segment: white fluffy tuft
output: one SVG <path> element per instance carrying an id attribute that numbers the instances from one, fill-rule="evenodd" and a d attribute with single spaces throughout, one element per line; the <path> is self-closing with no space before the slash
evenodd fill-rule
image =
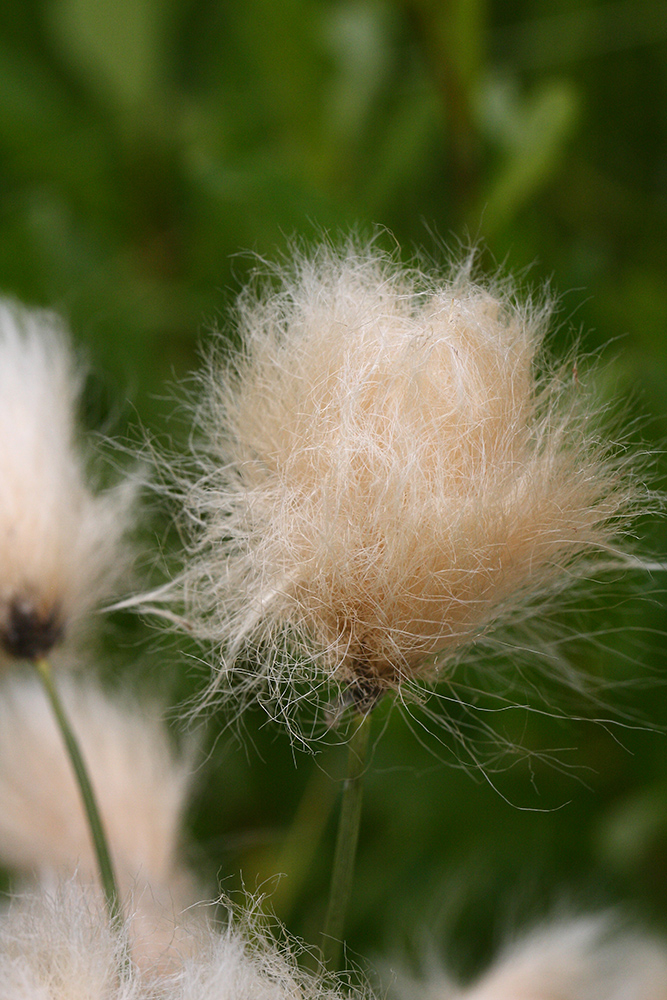
<path id="1" fill-rule="evenodd" d="M 73 358 L 65 330 L 57 317 L 49 313 L 28 311 L 15 304 L 0 301 L 0 541 L 0 643 L 13 655 L 31 657 L 45 651 L 99 599 L 110 593 L 128 563 L 129 547 L 124 542 L 133 517 L 132 509 L 137 483 L 128 478 L 109 490 L 93 491 L 87 472 L 88 463 L 77 436 L 76 413 L 83 373 Z"/>
<path id="2" fill-rule="evenodd" d="M 202 377 L 191 471 L 176 471 L 176 489 L 184 503 L 188 562 L 178 585 L 187 628 L 221 652 L 210 693 L 221 687 L 259 699 L 289 718 L 292 704 L 336 684 L 365 711 L 381 693 L 412 681 L 442 677 L 471 644 L 485 643 L 488 631 L 524 620 L 552 596 L 591 572 L 628 567 L 623 541 L 637 512 L 655 503 L 635 477 L 633 461 L 601 435 L 598 406 L 571 360 L 555 368 L 542 351 L 549 309 L 518 305 L 509 291 L 475 285 L 466 265 L 445 281 L 410 271 L 373 249 L 324 249 L 279 275 L 280 287 L 247 291 L 238 304 L 238 332 L 244 347 L 230 362 L 214 358 Z"/>
<path id="3" fill-rule="evenodd" d="M 126 949 L 123 935 L 111 930 L 99 905 L 99 900 L 76 883 L 64 883 L 53 895 L 42 889 L 16 897 L 5 911 L 0 913 L 0 1000 L 138 1000 L 146 995 L 134 970 L 123 966 Z"/>
<path id="4" fill-rule="evenodd" d="M 139 968 L 124 962 L 127 927 L 111 928 L 99 900 L 77 882 L 62 883 L 53 894 L 42 889 L 15 898 L 8 909 L 0 915 L 0 1000 L 346 1000 L 342 988 L 298 969 L 292 947 L 284 941 L 278 942 L 254 926 L 251 915 L 231 917 L 227 926 L 219 930 L 198 919 L 190 929 L 179 970 L 166 973 L 154 967 Z M 355 992 L 356 1000 L 364 1000 L 361 991 Z"/>
<path id="5" fill-rule="evenodd" d="M 181 822 L 191 779 L 191 759 L 176 756 L 160 720 L 130 703 L 129 697 L 114 702 L 90 682 L 75 686 L 61 678 L 62 699 L 88 769 L 111 852 L 122 901 L 133 908 L 132 932 L 134 956 L 150 962 L 171 948 L 175 921 L 196 899 L 196 886 L 179 858 Z M 33 677 L 5 681 L 0 696 L 0 857 L 4 863 L 49 884 L 74 873 L 84 883 L 96 881 L 97 865 L 78 788 L 57 726 L 40 684 Z"/>

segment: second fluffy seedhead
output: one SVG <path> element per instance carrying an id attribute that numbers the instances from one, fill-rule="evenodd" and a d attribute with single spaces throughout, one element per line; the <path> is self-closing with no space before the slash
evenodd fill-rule
<path id="1" fill-rule="evenodd" d="M 639 481 L 633 458 L 605 438 L 599 400 L 583 385 L 572 359 L 554 365 L 543 348 L 550 310 L 542 305 L 520 305 L 506 286 L 475 283 L 468 262 L 443 278 L 405 267 L 374 249 L 349 245 L 340 252 L 324 247 L 278 274 L 278 281 L 243 294 L 236 312 L 241 350 L 229 360 L 214 359 L 203 377 L 192 471 L 180 479 L 190 556 L 179 583 L 189 629 L 221 651 L 213 684 L 252 693 L 286 714 L 301 694 L 338 687 L 364 710 L 386 691 L 445 675 L 457 659 L 499 627 L 523 620 L 549 597 L 591 572 L 626 565 L 626 536 L 637 512 L 653 502 Z"/>

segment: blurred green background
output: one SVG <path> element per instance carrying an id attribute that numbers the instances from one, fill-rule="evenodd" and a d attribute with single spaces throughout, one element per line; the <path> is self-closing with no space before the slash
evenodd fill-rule
<path id="1" fill-rule="evenodd" d="M 504 267 L 527 289 L 549 282 L 560 297 L 555 350 L 581 331 L 586 349 L 603 352 L 613 393 L 628 396 L 628 420 L 644 414 L 643 438 L 660 450 L 667 431 L 667 3 L 651 0 L 600 2 L 577 0 L 328 0 L 8 0 L 0 6 L 0 290 L 30 304 L 54 307 L 66 316 L 96 371 L 87 395 L 90 422 L 169 434 L 170 392 L 164 384 L 197 367 L 197 345 L 223 317 L 253 263 L 250 251 L 275 260 L 295 237 L 308 243 L 323 234 L 378 233 L 380 245 L 444 261 L 449 249 L 481 243 L 481 268 Z M 667 785 L 664 604 L 657 589 L 648 600 L 618 599 L 583 619 L 586 630 L 606 633 L 585 652 L 587 669 L 610 680 L 626 708 L 657 730 L 593 725 L 591 704 L 569 699 L 572 723 L 524 713 L 488 721 L 521 748 L 489 783 L 480 772 L 453 767 L 455 755 L 421 728 L 434 728 L 416 709 L 413 726 L 386 705 L 379 710 L 374 765 L 368 779 L 356 888 L 349 928 L 350 953 L 373 958 L 401 948 L 418 952 L 431 937 L 462 971 L 475 969 L 508 928 L 569 902 L 577 908 L 621 902 L 667 931 Z M 316 943 L 326 892 L 335 823 L 329 808 L 344 761 L 341 747 L 325 748 L 315 759 L 292 749 L 285 734 L 251 711 L 241 742 L 225 730 L 225 718 L 212 719 L 211 758 L 201 773 L 191 815 L 191 858 L 227 891 L 264 885 L 289 928 Z M 119 624 L 123 683 L 147 675 L 175 701 L 203 682 L 190 652 L 130 621 Z M 654 551 L 667 553 L 664 527 L 646 526 Z"/>

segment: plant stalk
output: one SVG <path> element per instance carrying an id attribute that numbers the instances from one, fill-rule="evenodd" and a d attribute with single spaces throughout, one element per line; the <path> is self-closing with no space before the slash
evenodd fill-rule
<path id="1" fill-rule="evenodd" d="M 329 901 L 324 927 L 322 949 L 325 963 L 331 971 L 338 971 L 340 964 L 346 916 L 352 891 L 354 869 L 360 824 L 363 792 L 363 777 L 366 766 L 372 712 L 357 717 L 355 731 L 349 743 L 347 773 L 344 783 L 331 882 Z"/>
<path id="2" fill-rule="evenodd" d="M 34 663 L 56 718 L 80 791 L 96 855 L 101 883 L 109 916 L 112 924 L 120 924 L 122 917 L 122 911 L 111 859 L 100 815 L 84 761 L 76 738 L 69 724 L 61 701 L 54 683 L 50 665 L 46 658 L 38 657 Z"/>

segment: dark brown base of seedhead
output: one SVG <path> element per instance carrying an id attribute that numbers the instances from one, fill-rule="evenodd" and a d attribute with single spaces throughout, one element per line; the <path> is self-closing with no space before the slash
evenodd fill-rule
<path id="1" fill-rule="evenodd" d="M 361 714 L 365 716 L 371 712 L 387 691 L 387 685 L 382 683 L 379 679 L 377 670 L 368 659 L 360 657 L 354 660 L 351 665 L 352 679 L 344 694 L 346 704 L 353 706 Z"/>
<path id="2" fill-rule="evenodd" d="M 6 621 L 0 629 L 0 644 L 9 655 L 19 659 L 34 660 L 47 654 L 62 637 L 64 627 L 57 609 L 53 609 L 46 615 L 39 612 L 30 600 L 15 598 L 9 607 Z"/>

